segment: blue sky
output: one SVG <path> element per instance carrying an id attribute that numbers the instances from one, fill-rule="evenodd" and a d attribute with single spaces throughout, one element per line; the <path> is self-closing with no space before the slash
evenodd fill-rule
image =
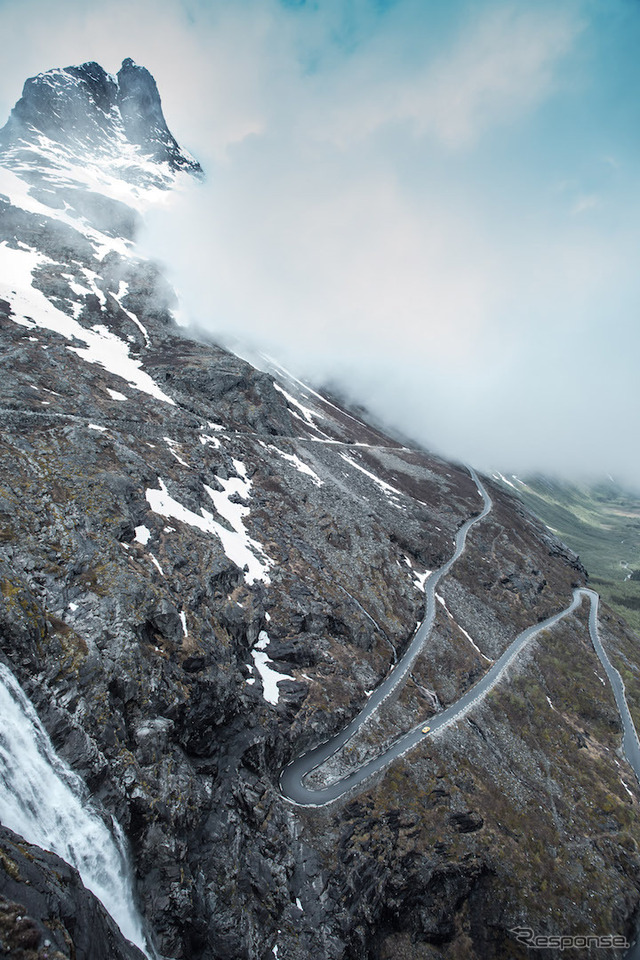
<path id="1" fill-rule="evenodd" d="M 153 216 L 144 244 L 169 265 L 187 316 L 219 336 L 263 346 L 318 380 L 330 379 L 429 446 L 487 469 L 612 473 L 640 486 L 638 358 L 640 354 L 638 247 L 640 236 L 640 6 L 638 0 L 519 0 L 515 2 L 427 2 L 423 0 L 284 3 L 267 0 L 224 2 L 49 2 L 0 2 L 0 32 L 11 37 L 0 78 L 0 107 L 6 116 L 26 76 L 54 66 L 96 59 L 113 72 L 126 55 L 147 66 L 157 79 L 170 128 L 207 167 L 207 183 Z"/>

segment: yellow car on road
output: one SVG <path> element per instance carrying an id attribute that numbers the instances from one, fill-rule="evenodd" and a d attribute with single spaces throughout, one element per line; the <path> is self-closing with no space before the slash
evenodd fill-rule
<path id="1" fill-rule="evenodd" d="M 430 726 L 424 726 L 422 729 L 422 733 L 426 735 L 429 731 L 430 733 L 431 727 Z"/>

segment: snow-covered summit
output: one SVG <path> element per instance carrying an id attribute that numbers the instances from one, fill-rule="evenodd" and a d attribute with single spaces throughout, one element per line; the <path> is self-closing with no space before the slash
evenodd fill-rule
<path id="1" fill-rule="evenodd" d="M 166 124 L 156 83 L 149 71 L 127 58 L 116 76 L 109 74 L 96 62 L 49 70 L 27 80 L 22 95 L 0 133 L 0 192 L 13 199 L 14 190 L 6 189 L 1 169 L 9 170 L 28 185 L 30 196 L 50 207 L 62 207 L 73 215 L 85 216 L 89 205 L 89 220 L 95 221 L 96 195 L 123 202 L 138 211 L 174 185 L 181 176 L 203 176 L 200 164 L 179 146 Z"/>
<path id="2" fill-rule="evenodd" d="M 150 72 L 127 57 L 116 76 L 109 74 L 96 62 L 49 70 L 27 80 L 24 85 L 22 96 L 16 104 L 6 125 L 0 132 L 0 148 L 18 150 L 42 147 L 43 139 L 73 152 L 114 159 L 119 154 L 126 160 L 154 161 L 159 164 L 167 164 L 172 171 L 185 170 L 196 175 L 201 173 L 200 165 L 179 146 L 166 124 L 156 83 Z"/>
<path id="3" fill-rule="evenodd" d="M 106 371 L 115 379 L 107 388 L 124 397 L 116 388 L 125 385 L 171 407 L 176 403 L 145 368 L 151 349 L 157 349 L 173 322 L 171 311 L 175 297 L 155 265 L 141 258 L 135 243 L 145 207 L 168 198 L 168 189 L 202 172 L 198 163 L 182 151 L 166 125 L 156 84 L 149 71 L 127 59 L 115 77 L 94 62 L 44 72 L 26 82 L 22 96 L 0 134 L 0 318 L 29 331 L 28 343 L 40 346 L 39 336 L 52 337 L 58 351 L 73 352 L 89 366 Z M 47 343 L 35 352 L 35 366 L 53 356 Z"/>

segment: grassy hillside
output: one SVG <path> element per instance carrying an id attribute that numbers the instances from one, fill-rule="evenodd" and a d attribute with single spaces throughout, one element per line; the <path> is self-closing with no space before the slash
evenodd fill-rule
<path id="1" fill-rule="evenodd" d="M 593 485 L 578 485 L 554 480 L 541 476 L 528 477 L 524 480 L 511 476 L 496 474 L 495 478 L 523 500 L 527 507 L 576 552 L 589 572 L 591 582 L 606 601 L 624 617 L 632 628 L 640 634 L 640 495 L 632 493 L 609 480 Z"/>

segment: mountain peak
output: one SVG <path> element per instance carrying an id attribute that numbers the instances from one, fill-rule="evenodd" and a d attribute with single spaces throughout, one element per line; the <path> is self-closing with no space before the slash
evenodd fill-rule
<path id="1" fill-rule="evenodd" d="M 181 148 L 169 130 L 163 114 L 160 96 L 154 78 L 148 70 L 127 57 L 116 77 L 107 73 L 100 64 L 90 61 L 79 65 L 51 69 L 28 79 L 6 125 L 0 131 L 0 146 L 5 148 L 41 145 L 42 137 L 73 150 L 100 156 L 113 156 L 134 147 L 141 158 L 167 164 L 174 173 L 181 170 L 201 175 L 200 165 Z"/>
<path id="2" fill-rule="evenodd" d="M 137 145 L 160 161 L 166 160 L 178 169 L 192 169 L 191 158 L 186 158 L 168 128 L 163 114 L 160 97 L 156 83 L 151 73 L 144 67 L 137 64 L 130 58 L 125 58 L 117 75 L 117 85 L 116 102 L 120 112 L 128 140 Z"/>

